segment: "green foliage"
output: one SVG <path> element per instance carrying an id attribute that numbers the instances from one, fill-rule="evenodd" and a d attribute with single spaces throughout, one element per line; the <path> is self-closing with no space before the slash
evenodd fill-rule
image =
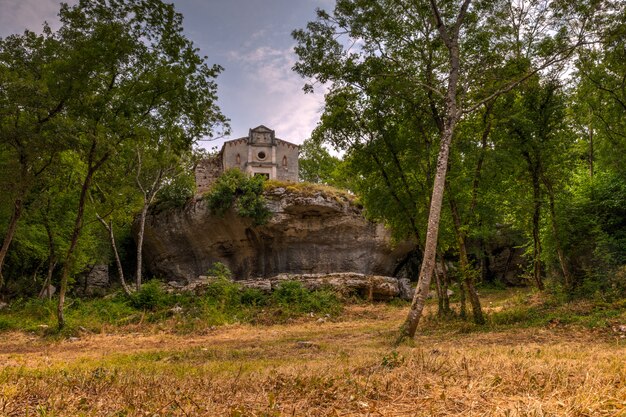
<path id="1" fill-rule="evenodd" d="M 271 293 L 271 300 L 274 304 L 282 309 L 284 313 L 290 314 L 299 313 L 310 313 L 337 314 L 342 307 L 336 294 L 329 290 L 324 290 L 308 291 L 300 282 L 292 281 L 288 281 L 280 284 L 278 288 Z"/>
<path id="2" fill-rule="evenodd" d="M 263 176 L 255 176 L 249 177 L 238 169 L 232 169 L 227 171 L 219 177 L 210 191 L 205 195 L 209 208 L 215 213 L 222 216 L 233 206 L 237 214 L 243 217 L 251 218 L 256 225 L 261 225 L 267 222 L 272 215 L 266 205 L 265 199 L 263 195 L 263 186 L 265 179 Z"/>
<path id="3" fill-rule="evenodd" d="M 213 277 L 224 280 L 232 280 L 232 273 L 226 265 L 221 262 L 215 262 L 207 272 L 207 275 Z"/>
<path id="4" fill-rule="evenodd" d="M 345 163 L 340 159 L 331 155 L 327 149 L 320 143 L 321 141 L 313 138 L 309 138 L 304 141 L 300 147 L 299 160 L 299 177 L 300 181 L 334 186 L 340 188 L 350 189 L 349 185 L 352 181 L 345 171 Z"/>
<path id="5" fill-rule="evenodd" d="M 229 280 L 222 276 L 214 280 L 198 294 L 185 292 L 173 293 L 166 292 L 162 283 L 154 279 L 142 285 L 141 289 L 129 296 L 120 293 L 112 297 L 86 300 L 76 299 L 69 299 L 66 314 L 66 328 L 61 334 L 55 333 L 56 301 L 34 299 L 14 301 L 9 307 L 0 311 L 0 330 L 19 330 L 34 331 L 40 334 L 72 335 L 84 329 L 91 331 L 100 331 L 105 326 L 123 326 L 144 321 L 148 323 L 161 323 L 172 320 L 178 330 L 186 332 L 221 324 L 237 322 L 250 322 L 273 323 L 313 313 L 334 316 L 340 314 L 343 308 L 342 300 L 330 290 L 308 291 L 298 282 L 284 282 L 274 293 L 268 294 L 256 289 L 243 288 L 235 282 Z"/>
<path id="6" fill-rule="evenodd" d="M 393 369 L 398 367 L 404 364 L 405 360 L 404 356 L 400 355 L 396 350 L 392 350 L 389 355 L 384 355 L 381 361 L 381 367 L 389 369 Z"/>
<path id="7" fill-rule="evenodd" d="M 171 298 L 164 290 L 161 282 L 157 280 L 152 280 L 142 285 L 140 289 L 129 296 L 130 301 L 133 307 L 140 310 L 155 310 L 167 306 L 170 302 Z"/>
<path id="8" fill-rule="evenodd" d="M 193 197 L 195 190 L 195 180 L 191 172 L 186 173 L 176 177 L 166 184 L 163 187 L 158 193 L 156 201 L 151 208 L 151 212 L 154 213 L 163 212 L 184 207 L 187 202 Z"/>
<path id="9" fill-rule="evenodd" d="M 626 199 L 626 182 L 621 175 L 614 173 L 598 173 L 592 178 L 580 172 L 570 189 L 567 200 L 562 206 L 565 242 L 577 280 L 572 295 L 589 297 L 599 293 L 604 298 L 610 299 L 626 296 L 626 275 L 623 271 L 626 264 L 626 208 L 623 203 Z"/>

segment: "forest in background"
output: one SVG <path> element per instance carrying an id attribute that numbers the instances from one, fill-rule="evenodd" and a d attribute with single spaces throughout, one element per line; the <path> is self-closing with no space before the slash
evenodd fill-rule
<path id="1" fill-rule="evenodd" d="M 476 286 L 484 279 L 484 247 L 507 230 L 526 251 L 528 284 L 560 294 L 564 300 L 581 297 L 603 302 L 617 301 L 626 295 L 626 117 L 626 11 L 622 2 L 600 1 L 566 2 L 556 1 L 434 2 L 421 4 L 400 0 L 338 0 L 333 12 L 318 10 L 318 19 L 294 34 L 298 59 L 294 70 L 310 81 L 304 91 L 325 88 L 326 104 L 318 127 L 301 150 L 301 179 L 349 189 L 359 198 L 371 219 L 384 222 L 398 239 L 416 240 L 432 270 L 423 270 L 419 282 L 428 288 L 435 262 L 454 261 L 475 322 L 484 321 Z M 42 296 L 50 283 L 57 287 L 59 321 L 62 325 L 64 298 L 73 281 L 89 264 L 110 263 L 127 293 L 142 285 L 141 243 L 131 240 L 131 226 L 140 227 L 151 205 L 162 210 L 182 206 L 194 195 L 193 162 L 202 155 L 192 147 L 200 137 L 218 136 L 228 131 L 227 119 L 215 105 L 220 67 L 208 65 L 181 31 L 183 17 L 159 1 L 100 1 L 61 7 L 61 29 L 10 36 L 0 40 L 0 232 L 0 291 L 7 300 Z M 342 155 L 341 160 L 328 153 L 328 145 Z"/>

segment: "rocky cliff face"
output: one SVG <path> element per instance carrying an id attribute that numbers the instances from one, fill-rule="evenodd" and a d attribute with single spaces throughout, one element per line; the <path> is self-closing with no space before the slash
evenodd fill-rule
<path id="1" fill-rule="evenodd" d="M 240 217 L 231 210 L 221 218 L 211 214 L 204 200 L 198 200 L 182 209 L 149 215 L 146 223 L 144 246 L 144 258 L 149 272 L 168 280 L 191 281 L 202 275 L 216 262 L 221 262 L 228 266 L 236 279 L 247 279 L 274 276 L 280 274 L 318 274 L 344 272 L 392 276 L 414 248 L 408 243 L 393 245 L 389 233 L 382 225 L 369 222 L 363 217 L 362 210 L 349 201 L 345 196 L 327 195 L 321 192 L 301 192 L 279 187 L 265 193 L 273 217 L 263 226 L 254 226 L 251 220 Z"/>

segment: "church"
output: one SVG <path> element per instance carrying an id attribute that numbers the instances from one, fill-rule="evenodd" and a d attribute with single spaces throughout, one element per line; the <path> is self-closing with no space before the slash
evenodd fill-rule
<path id="1" fill-rule="evenodd" d="M 217 178 L 225 171 L 233 168 L 237 168 L 250 175 L 262 175 L 269 179 L 294 182 L 298 182 L 298 160 L 299 146 L 276 137 L 275 131 L 262 125 L 249 130 L 248 136 L 232 140 L 226 141 L 219 152 L 215 157 L 202 160 L 196 165 L 195 172 L 197 195 L 208 191 Z"/>

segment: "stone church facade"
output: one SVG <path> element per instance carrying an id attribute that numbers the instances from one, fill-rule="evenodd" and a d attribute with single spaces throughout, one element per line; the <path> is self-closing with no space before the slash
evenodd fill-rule
<path id="1" fill-rule="evenodd" d="M 249 136 L 225 142 L 220 152 L 214 157 L 200 161 L 195 170 L 197 193 L 201 194 L 208 191 L 219 175 L 228 169 L 237 168 L 250 175 L 262 175 L 270 179 L 294 182 L 298 182 L 298 160 L 299 146 L 276 137 L 274 131 L 262 125 L 249 130 Z"/>

